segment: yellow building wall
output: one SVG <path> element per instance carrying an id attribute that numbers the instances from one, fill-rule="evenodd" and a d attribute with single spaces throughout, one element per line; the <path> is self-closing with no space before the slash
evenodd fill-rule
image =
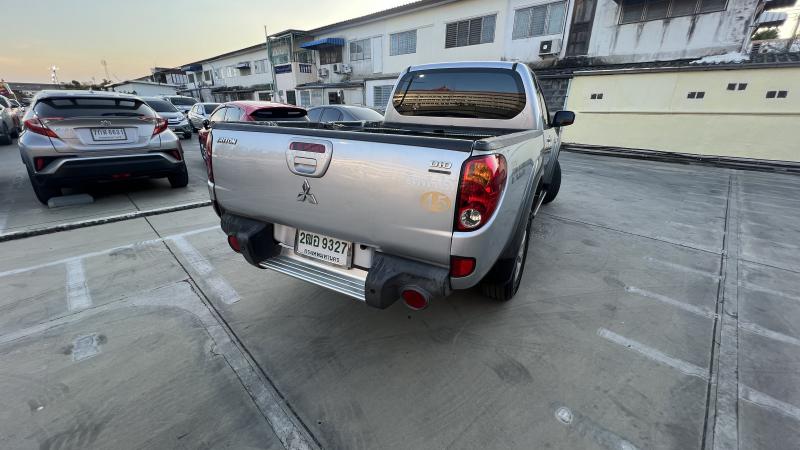
<path id="1" fill-rule="evenodd" d="M 575 124 L 564 129 L 563 142 L 570 143 L 655 150 L 682 153 L 800 162 L 800 67 L 787 68 L 740 69 L 587 75 L 575 74 L 571 84 L 566 109 L 576 112 Z M 767 91 L 787 91 L 787 98 L 766 98 Z M 687 99 L 688 92 L 705 91 L 703 99 Z M 728 83 L 737 83 L 737 90 L 727 90 Z M 591 99 L 591 94 L 604 94 L 602 99 Z M 738 83 L 747 83 L 745 90 L 738 90 Z"/>

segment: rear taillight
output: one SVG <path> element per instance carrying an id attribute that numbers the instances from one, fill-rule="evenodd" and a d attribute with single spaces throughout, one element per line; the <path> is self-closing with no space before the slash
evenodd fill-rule
<path id="1" fill-rule="evenodd" d="M 59 118 L 32 118 L 24 121 L 24 126 L 26 130 L 36 134 L 38 134 L 54 138 L 58 138 L 57 134 L 47 126 L 48 120 L 58 120 Z"/>
<path id="2" fill-rule="evenodd" d="M 179 161 L 183 160 L 182 159 L 182 155 L 180 150 L 172 150 L 170 153 L 173 158 Z"/>
<path id="3" fill-rule="evenodd" d="M 484 225 L 492 216 L 498 204 L 506 183 L 507 175 L 506 159 L 501 155 L 494 154 L 492 155 L 480 156 L 469 159 L 464 163 L 461 174 L 461 178 L 456 206 L 455 228 L 459 231 L 473 231 Z"/>
<path id="4" fill-rule="evenodd" d="M 152 136 L 155 136 L 163 132 L 167 129 L 168 125 L 167 120 L 163 118 L 159 117 L 156 118 L 155 127 Z"/>
<path id="5" fill-rule="evenodd" d="M 205 146 L 204 144 L 206 155 L 206 159 L 205 159 L 207 171 L 208 181 L 214 182 L 213 170 L 212 161 L 212 137 L 210 133 L 206 133 Z"/>
<path id="6" fill-rule="evenodd" d="M 41 171 L 45 166 L 47 162 L 45 158 L 43 157 L 35 157 L 34 160 L 35 170 L 37 171 Z"/>

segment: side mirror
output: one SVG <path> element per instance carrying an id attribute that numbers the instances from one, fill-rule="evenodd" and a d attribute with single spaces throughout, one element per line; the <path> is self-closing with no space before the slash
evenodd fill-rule
<path id="1" fill-rule="evenodd" d="M 204 119 L 202 123 L 202 124 L 205 129 L 209 129 L 210 125 L 210 123 L 208 119 Z"/>
<path id="2" fill-rule="evenodd" d="M 574 112 L 570 111 L 566 111 L 562 110 L 555 113 L 555 114 L 551 123 L 551 126 L 557 128 L 565 126 L 572 125 L 575 120 L 575 116 Z"/>

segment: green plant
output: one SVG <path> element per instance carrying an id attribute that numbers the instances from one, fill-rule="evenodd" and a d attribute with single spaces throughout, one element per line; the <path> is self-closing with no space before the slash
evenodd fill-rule
<path id="1" fill-rule="evenodd" d="M 770 29 L 759 30 L 753 35 L 752 40 L 764 40 L 777 39 L 779 36 L 779 31 L 775 28 L 768 28 Z"/>

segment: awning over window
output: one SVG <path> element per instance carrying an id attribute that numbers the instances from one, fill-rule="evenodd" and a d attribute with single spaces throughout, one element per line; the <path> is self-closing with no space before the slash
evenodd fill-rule
<path id="1" fill-rule="evenodd" d="M 344 46 L 346 42 L 341 38 L 326 38 L 322 39 L 316 40 L 309 42 L 300 45 L 301 48 L 310 49 L 316 49 L 324 47 L 337 46 Z"/>
<path id="2" fill-rule="evenodd" d="M 759 17 L 757 21 L 757 25 L 762 26 L 779 26 L 783 24 L 787 19 L 787 14 L 784 12 L 764 11 Z"/>
<path id="3" fill-rule="evenodd" d="M 235 67 L 238 69 L 249 69 L 250 67 L 250 63 L 248 62 L 238 62 Z"/>
<path id="4" fill-rule="evenodd" d="M 201 72 L 202 70 L 202 65 L 200 64 L 193 64 L 195 65 L 191 65 L 183 66 L 181 69 L 185 72 Z"/>

